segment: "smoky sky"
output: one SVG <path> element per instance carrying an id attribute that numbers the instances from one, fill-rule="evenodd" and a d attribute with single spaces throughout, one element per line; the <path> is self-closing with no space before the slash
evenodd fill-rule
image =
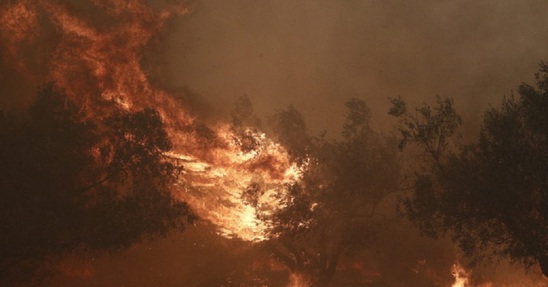
<path id="1" fill-rule="evenodd" d="M 437 95 L 454 98 L 458 109 L 467 123 L 477 123 L 482 113 L 490 104 L 496 106 L 504 96 L 509 96 L 521 82 L 533 82 L 540 61 L 546 58 L 548 20 L 545 16 L 548 6 L 547 1 L 408 1 L 400 0 L 378 1 L 354 0 L 337 1 L 315 0 L 293 1 L 217 0 L 203 0 L 196 3 L 191 14 L 178 19 L 162 44 L 164 48 L 163 60 L 167 65 L 164 77 L 172 87 L 186 87 L 204 96 L 216 107 L 222 110 L 231 105 L 235 97 L 247 95 L 252 101 L 258 114 L 266 115 L 292 104 L 303 113 L 312 131 L 329 130 L 337 131 L 344 116 L 344 101 L 352 97 L 359 97 L 367 102 L 378 126 L 387 120 L 388 97 L 400 96 L 417 104 L 431 100 Z"/>

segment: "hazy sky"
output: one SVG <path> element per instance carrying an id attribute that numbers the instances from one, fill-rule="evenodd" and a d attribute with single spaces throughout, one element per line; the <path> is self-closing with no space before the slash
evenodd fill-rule
<path id="1" fill-rule="evenodd" d="M 186 86 L 207 98 L 214 106 L 221 108 L 231 105 L 235 97 L 246 94 L 251 98 L 258 113 L 267 115 L 292 103 L 304 114 L 312 131 L 338 128 L 344 112 L 343 102 L 350 97 L 359 97 L 369 104 L 377 123 L 385 121 L 388 107 L 387 97 L 401 96 L 417 103 L 433 99 L 435 95 L 454 97 L 458 108 L 468 122 L 476 120 L 489 103 L 496 105 L 523 81 L 532 82 L 540 60 L 546 58 L 548 43 L 548 18 L 544 16 L 548 8 L 548 2 L 540 0 L 514 1 L 451 1 L 447 0 L 425 1 L 390 0 L 386 1 L 358 0 L 330 1 L 325 0 L 273 1 L 239 0 L 203 0 L 198 2 L 190 15 L 178 19 L 163 43 L 167 48 L 162 60 L 169 65 L 164 74 L 173 87 Z"/>

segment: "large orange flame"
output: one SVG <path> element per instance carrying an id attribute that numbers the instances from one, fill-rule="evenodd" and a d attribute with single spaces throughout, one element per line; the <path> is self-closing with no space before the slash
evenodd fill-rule
<path id="1" fill-rule="evenodd" d="M 297 165 L 291 162 L 285 150 L 278 144 L 268 139 L 261 133 L 252 133 L 259 145 L 254 150 L 242 151 L 241 147 L 228 126 L 224 125 L 217 128 L 217 132 L 220 139 L 225 145 L 209 150 L 214 156 L 207 161 L 203 159 L 193 157 L 186 153 L 172 155 L 187 162 L 184 178 L 189 180 L 183 180 L 180 184 L 182 191 L 179 195 L 181 199 L 190 203 L 193 208 L 205 218 L 217 224 L 220 228 L 220 233 L 227 236 L 236 235 L 242 239 L 254 241 L 266 239 L 265 232 L 268 228 L 268 222 L 261 220 L 262 215 L 268 215 L 276 209 L 281 208 L 286 200 L 286 185 L 299 180 L 302 172 Z M 245 192 L 252 187 L 259 187 L 256 191 L 257 198 L 255 203 L 245 201 Z"/>
<path id="2" fill-rule="evenodd" d="M 5 55 L 4 64 L 9 64 L 22 73 L 28 73 L 32 66 L 23 53 L 36 44 L 38 36 L 47 29 L 39 25 L 40 19 L 47 19 L 50 26 L 54 27 L 53 36 L 45 41 L 55 41 L 50 53 L 44 56 L 48 71 L 41 81 L 54 81 L 85 108 L 93 116 L 102 116 L 100 108 L 95 105 L 96 99 L 105 99 L 115 101 L 120 108 L 130 110 L 153 106 L 161 114 L 174 146 L 173 152 L 167 155 L 183 163 L 184 172 L 174 191 L 174 196 L 189 203 L 199 215 L 217 225 L 221 234 L 253 241 L 265 239 L 268 223 L 262 217 L 283 206 L 286 199 L 286 185 L 299 180 L 301 172 L 298 166 L 292 163 L 285 149 L 258 132 L 246 131 L 258 143 L 252 150 L 242 149 L 237 135 L 224 123 L 209 128 L 198 122 L 187 110 L 177 97 L 151 84 L 141 64 L 143 50 L 171 17 L 188 13 L 188 9 L 180 4 L 159 11 L 138 0 L 90 0 L 84 10 L 91 14 L 86 16 L 70 5 L 64 5 L 52 0 L 24 0 L 9 4 L 4 4 L 0 13 L 0 47 Z M 258 187 L 256 203 L 244 200 L 244 193 L 252 186 Z"/>

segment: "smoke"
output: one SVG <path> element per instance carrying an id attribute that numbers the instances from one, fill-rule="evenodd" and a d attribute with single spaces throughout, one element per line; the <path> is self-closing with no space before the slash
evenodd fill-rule
<path id="1" fill-rule="evenodd" d="M 247 242 L 236 240 L 227 239 L 216 234 L 215 227 L 201 222 L 196 226 L 191 226 L 183 232 L 175 234 L 165 239 L 143 242 L 135 245 L 121 255 L 115 256 L 83 257 L 78 254 L 67 259 L 64 265 L 71 268 L 58 273 L 46 286 L 197 286 L 240 286 L 243 282 L 248 284 L 244 286 L 261 286 L 253 283 L 260 282 L 258 277 L 266 278 L 268 286 L 285 286 L 287 282 L 287 275 L 282 266 L 275 265 L 266 252 Z M 86 276 L 86 272 L 92 272 L 91 276 Z"/>
<path id="2" fill-rule="evenodd" d="M 170 17 L 171 1 L 151 1 L 151 9 L 138 6 L 139 0 L 113 3 L 132 3 L 143 9 L 137 14 L 118 13 L 114 5 L 113 14 L 104 13 L 109 1 L 38 1 L 25 0 L 0 5 L 0 39 L 3 43 L 0 52 L 0 110 L 19 110 L 31 101 L 36 87 L 54 79 L 72 94 L 87 93 L 83 98 L 98 96 L 116 98 L 122 105 L 182 105 L 186 108 L 178 114 L 166 107 L 164 116 L 194 123 L 194 116 L 211 123 L 224 118 L 236 97 L 247 94 L 261 118 L 270 115 L 275 110 L 292 104 L 303 113 L 313 133 L 328 129 L 330 135 L 337 136 L 344 117 L 344 102 L 351 97 L 363 98 L 372 110 L 375 125 L 388 129 L 392 126 L 386 115 L 388 107 L 387 97 L 399 95 L 412 102 L 426 101 L 436 95 L 454 97 L 470 132 L 475 132 L 482 112 L 490 104 L 495 104 L 522 81 L 531 81 L 538 62 L 546 56 L 548 20 L 543 13 L 548 7 L 545 1 L 531 0 L 518 2 L 484 1 L 423 1 L 419 3 L 400 0 L 380 1 L 349 0 L 345 1 L 309 0 L 302 1 L 208 0 L 177 6 L 180 17 Z M 218 237 L 212 227 L 199 227 L 160 241 L 143 243 L 114 258 L 91 258 L 83 263 L 68 260 L 67 267 L 52 281 L 51 286 L 87 285 L 92 286 L 126 285 L 137 286 L 167 285 L 204 286 L 230 285 L 227 278 L 243 280 L 254 269 L 272 280 L 270 286 L 285 286 L 289 281 L 287 270 L 280 266 L 263 266 L 257 262 L 270 263 L 268 256 L 245 242 Z M 349 256 L 342 261 L 341 273 L 376 281 L 381 273 L 362 274 L 363 270 L 378 270 L 414 280 L 409 285 L 424 286 L 425 282 L 451 283 L 450 268 L 456 258 L 452 244 L 427 241 L 406 227 L 388 230 L 390 241 L 402 249 L 387 248 L 379 252 L 365 251 L 359 254 L 364 260 Z M 8 9 L 19 9 L 15 19 L 7 19 Z M 262 166 L 263 160 L 246 165 L 252 169 Z M 334 281 L 344 282 L 343 274 Z M 120 86 L 113 77 L 124 80 Z M 387 282 L 387 286 L 397 286 L 396 282 Z M 20 37 L 10 37 L 15 33 L 22 33 Z M 290 164 L 284 161 L 282 171 Z M 78 15 L 76 19 L 62 15 Z M 75 75 L 67 80 L 66 73 Z M 71 32 L 71 27 L 82 28 Z"/>
<path id="3" fill-rule="evenodd" d="M 454 97 L 459 111 L 463 114 L 467 127 L 476 126 L 482 112 L 490 104 L 495 104 L 523 81 L 531 81 L 540 61 L 546 57 L 548 21 L 543 14 L 548 4 L 543 1 L 425 1 L 414 3 L 399 0 L 383 1 L 350 0 L 346 1 L 258 1 L 245 0 L 213 1 L 206 0 L 198 2 L 192 14 L 176 21 L 171 37 L 165 41 L 168 83 L 173 86 L 186 86 L 208 97 L 219 107 L 229 106 L 233 98 L 244 94 L 248 95 L 261 115 L 269 115 L 275 110 L 292 104 L 302 112 L 314 133 L 326 129 L 336 137 L 342 121 L 344 100 L 354 97 L 364 99 L 371 109 L 377 125 L 387 128 L 387 97 L 401 96 L 408 100 L 419 102 L 431 100 L 435 95 Z"/>
<path id="4" fill-rule="evenodd" d="M 326 129 L 336 137 L 343 118 L 343 103 L 347 98 L 358 97 L 368 102 L 378 126 L 388 127 L 386 112 L 388 105 L 386 98 L 399 95 L 416 102 L 426 101 L 437 95 L 454 97 L 467 126 L 473 131 L 484 109 L 490 104 L 496 104 L 523 81 L 531 81 L 539 61 L 545 58 L 547 20 L 542 13 L 548 6 L 544 1 L 534 0 L 515 2 L 485 1 L 426 1 L 410 4 L 402 0 L 380 1 L 351 0 L 342 2 L 324 1 L 269 1 L 260 3 L 248 0 L 211 1 L 203 0 L 189 5 L 191 14 L 168 21 L 166 29 L 145 45 L 146 52 L 142 59 L 152 79 L 173 90 L 179 90 L 188 100 L 200 106 L 196 113 L 217 120 L 232 104 L 233 99 L 245 94 L 251 98 L 257 112 L 263 117 L 292 103 L 303 113 L 313 133 Z M 34 49 L 20 49 L 26 62 L 39 66 L 32 70 L 36 73 L 34 81 L 14 76 L 13 70 L 4 65 L 0 74 L 3 92 L 26 89 L 21 98 L 27 97 L 40 82 L 45 67 L 43 58 L 52 52 L 52 45 L 57 34 L 51 24 L 38 16 L 38 30 L 32 30 L 40 38 L 26 44 Z M 102 11 L 88 1 L 70 1 L 71 7 L 97 23 L 108 26 Z M 2 96 L 0 107 L 11 108 L 24 101 Z M 170 1 L 149 1 L 157 12 L 170 5 Z M 4 59 L 13 57 L 2 50 Z"/>

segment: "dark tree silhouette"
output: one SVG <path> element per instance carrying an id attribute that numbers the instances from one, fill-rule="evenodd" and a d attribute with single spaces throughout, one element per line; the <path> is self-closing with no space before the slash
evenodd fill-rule
<path id="1" fill-rule="evenodd" d="M 415 142 L 428 154 L 432 163 L 428 169 L 415 177 L 412 194 L 405 200 L 406 211 L 409 218 L 418 224 L 421 229 L 431 235 L 450 230 L 453 237 L 465 253 L 475 260 L 493 254 L 508 257 L 529 267 L 538 262 L 544 275 L 548 275 L 548 115 L 548 65 L 542 64 L 537 79 L 537 88 L 523 83 L 518 90 L 519 98 L 505 98 L 499 108 L 492 108 L 485 113 L 480 135 L 476 143 L 460 147 L 456 152 L 446 149 L 449 138 L 461 123 L 450 99 L 439 100 L 433 109 L 426 105 L 417 109 L 415 113 L 410 112 L 401 98 L 393 99 L 390 113 L 401 120 L 402 147 L 408 142 Z"/>
<path id="2" fill-rule="evenodd" d="M 92 118 L 70 101 L 60 90 L 51 84 L 41 89 L 35 102 L 26 115 L 18 117 L 2 115 L 0 121 L 0 235 L 0 282 L 9 283 L 33 277 L 49 259 L 77 250 L 96 252 L 121 250 L 144 238 L 163 236 L 172 228 L 182 228 L 184 219 L 190 216 L 187 204 L 171 199 L 170 188 L 180 168 L 163 158 L 163 153 L 171 148 L 158 113 L 151 109 L 134 112 L 115 112 L 104 118 Z"/>
<path id="3" fill-rule="evenodd" d="M 275 114 L 269 118 L 269 123 L 274 134 L 280 143 L 288 149 L 288 151 L 293 158 L 299 162 L 302 162 L 306 157 L 307 151 L 310 147 L 311 139 L 308 135 L 306 124 L 301 114 L 296 110 L 294 106 L 290 105 L 286 109 L 280 110 Z"/>
<path id="4" fill-rule="evenodd" d="M 234 140 L 238 141 L 243 152 L 248 152 L 257 148 L 259 144 L 252 133 L 257 132 L 261 125 L 261 121 L 254 114 L 252 104 L 249 98 L 245 95 L 236 99 L 236 101 L 231 114 L 231 130 L 235 136 L 234 135 Z"/>
<path id="5" fill-rule="evenodd" d="M 306 278 L 311 286 L 327 286 L 335 274 L 341 255 L 346 252 L 354 252 L 374 241 L 375 229 L 380 227 L 382 220 L 378 215 L 377 208 L 383 199 L 397 190 L 399 171 L 396 146 L 391 147 L 390 141 L 376 133 L 370 127 L 370 118 L 369 111 L 363 100 L 353 99 L 346 103 L 348 110 L 341 140 L 328 140 L 323 137 L 311 137 L 307 135 L 305 122 L 299 112 L 292 107 L 280 111 L 271 118 L 271 124 L 280 141 L 288 148 L 290 154 L 298 161 L 307 163 L 307 169 L 301 184 L 290 186 L 289 190 L 292 196 L 285 209 L 268 218 L 274 224 L 271 233 L 273 239 L 268 243 L 274 256 L 282 262 L 294 273 Z"/>

